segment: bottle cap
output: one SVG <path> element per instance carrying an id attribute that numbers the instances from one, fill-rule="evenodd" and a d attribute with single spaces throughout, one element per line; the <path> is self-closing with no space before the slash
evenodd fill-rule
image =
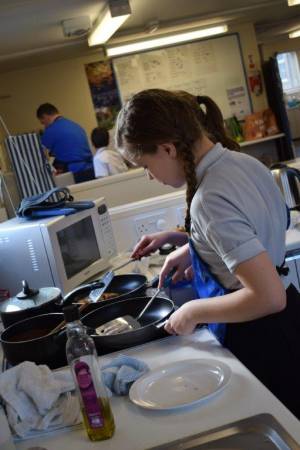
<path id="1" fill-rule="evenodd" d="M 79 320 L 79 311 L 77 305 L 73 305 L 73 304 L 63 308 L 63 311 L 65 320 L 67 323 Z"/>

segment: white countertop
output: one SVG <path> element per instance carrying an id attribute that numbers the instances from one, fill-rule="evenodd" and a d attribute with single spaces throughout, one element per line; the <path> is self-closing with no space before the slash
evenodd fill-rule
<path id="1" fill-rule="evenodd" d="M 113 397 L 111 402 L 116 424 L 116 431 L 114 436 L 109 440 L 94 443 L 89 441 L 83 428 L 66 430 L 45 434 L 41 437 L 16 443 L 16 449 L 21 450 L 26 450 L 36 446 L 48 450 L 88 450 L 96 448 L 100 450 L 142 450 L 188 436 L 212 429 L 222 425 L 261 413 L 271 413 L 300 445 L 300 423 L 257 379 L 227 350 L 220 345 L 209 331 L 203 328 L 190 336 L 181 337 L 177 336 L 172 336 L 124 351 L 123 353 L 139 358 L 147 362 L 151 369 L 161 366 L 169 362 L 193 358 L 208 358 L 217 359 L 229 365 L 232 370 L 232 376 L 227 386 L 220 392 L 206 401 L 195 406 L 173 411 L 155 411 L 143 409 L 131 403 L 128 397 Z M 103 364 L 117 354 L 102 356 Z"/>

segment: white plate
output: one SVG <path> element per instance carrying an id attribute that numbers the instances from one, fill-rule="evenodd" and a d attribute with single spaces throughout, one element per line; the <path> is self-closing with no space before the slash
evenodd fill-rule
<path id="1" fill-rule="evenodd" d="M 131 401 L 140 406 L 145 408 L 159 410 L 166 410 L 175 409 L 189 405 L 193 405 L 207 399 L 218 392 L 225 387 L 229 380 L 231 375 L 231 370 L 229 366 L 217 360 L 211 359 L 190 359 L 171 363 L 151 371 L 146 374 L 133 383 L 129 392 L 129 397 Z"/>

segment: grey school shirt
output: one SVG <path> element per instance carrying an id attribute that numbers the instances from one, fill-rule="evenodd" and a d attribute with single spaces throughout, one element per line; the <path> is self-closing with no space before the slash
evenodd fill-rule
<path id="1" fill-rule="evenodd" d="M 266 251 L 275 266 L 283 264 L 285 253 L 285 237 L 287 222 L 287 213 L 283 197 L 272 176 L 271 172 L 261 163 L 251 156 L 224 148 L 218 143 L 202 159 L 196 169 L 198 184 L 198 188 L 193 198 L 191 206 L 191 238 L 198 254 L 208 264 L 211 271 L 217 278 L 223 286 L 229 289 L 237 289 L 242 286 L 234 274 L 235 268 L 241 263 Z"/>

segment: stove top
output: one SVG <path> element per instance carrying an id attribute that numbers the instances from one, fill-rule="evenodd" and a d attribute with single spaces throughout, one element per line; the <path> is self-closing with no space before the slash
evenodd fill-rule
<path id="1" fill-rule="evenodd" d="M 117 274 L 139 273 L 145 275 L 148 280 L 153 282 L 159 273 L 160 271 L 166 256 L 155 253 L 155 254 L 141 260 L 133 263 L 117 272 Z M 190 283 L 180 283 L 180 285 L 171 286 L 162 294 L 160 296 L 168 298 L 172 300 L 177 308 L 187 301 L 197 297 Z M 114 258 L 112 262 L 112 268 L 116 267 L 126 261 L 130 256 L 127 252 Z M 149 339 L 144 341 L 145 342 L 153 341 L 168 336 L 163 327 L 157 331 L 158 332 L 153 335 Z M 125 349 L 116 349 L 101 347 L 97 346 L 97 351 L 99 356 L 108 354 L 114 351 L 125 351 Z M 144 293 L 137 295 L 140 296 L 146 296 L 151 297 L 155 291 L 155 287 L 146 287 Z M 12 366 L 7 360 L 3 359 L 2 367 L 2 371 L 6 370 Z M 58 362 L 57 368 L 62 367 L 66 365 L 66 360 Z M 1 345 L 0 347 L 0 358 L 3 358 Z M 128 348 L 141 344 L 140 343 L 128 346 L 125 347 Z"/>

